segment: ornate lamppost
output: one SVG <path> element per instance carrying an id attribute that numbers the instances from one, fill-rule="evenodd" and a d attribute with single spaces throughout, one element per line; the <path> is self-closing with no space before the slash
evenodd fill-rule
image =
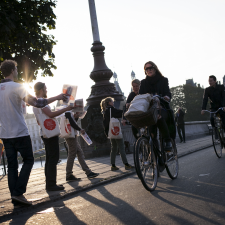
<path id="1" fill-rule="evenodd" d="M 94 67 L 89 77 L 96 83 L 91 87 L 91 93 L 87 100 L 87 107 L 88 105 L 87 113 L 85 117 L 82 121 L 82 126 L 86 131 L 92 140 L 96 141 L 95 142 L 103 144 L 107 141 L 107 139 L 104 133 L 103 121 L 103 117 L 101 113 L 100 107 L 100 103 L 102 99 L 108 97 L 112 97 L 117 101 L 123 101 L 123 95 L 119 93 L 116 89 L 114 84 L 109 81 L 113 74 L 113 73 L 107 66 L 105 62 L 104 53 L 105 48 L 100 41 L 100 39 L 97 18 L 95 4 L 95 0 L 88 0 L 89 2 L 90 15 L 92 28 L 93 40 L 93 46 L 90 50 L 93 52 L 94 62 Z"/>

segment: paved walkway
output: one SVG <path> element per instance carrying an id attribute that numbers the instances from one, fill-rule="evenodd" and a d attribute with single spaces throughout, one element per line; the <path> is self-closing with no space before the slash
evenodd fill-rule
<path id="1" fill-rule="evenodd" d="M 121 169 L 118 171 L 110 171 L 110 157 L 105 157 L 95 158 L 86 160 L 87 163 L 92 170 L 92 171 L 100 173 L 99 177 L 92 179 L 88 180 L 85 174 L 80 167 L 78 161 L 75 162 L 74 169 L 74 175 L 83 179 L 80 181 L 70 182 L 66 182 L 66 163 L 60 164 L 59 163 L 58 168 L 57 183 L 64 185 L 65 189 L 64 191 L 50 192 L 46 192 L 45 185 L 44 168 L 34 169 L 32 170 L 27 189 L 25 196 L 27 199 L 33 202 L 33 206 L 29 208 L 33 208 L 50 201 L 56 200 L 91 187 L 94 185 L 100 185 L 113 179 L 117 179 L 118 177 L 130 175 L 131 173 L 135 173 L 135 170 L 131 171 L 126 171 L 119 156 L 117 156 L 116 165 Z M 3 176 L 5 177 L 0 177 L 0 217 L 14 214 L 22 211 L 26 211 L 28 207 L 20 207 L 14 209 L 12 205 L 7 182 L 7 176 Z M 206 136 L 206 137 L 188 141 L 185 143 L 177 144 L 178 153 L 179 157 L 183 156 L 190 153 L 207 147 L 212 146 L 211 136 Z M 128 154 L 127 156 L 129 164 L 133 164 L 133 154 Z"/>

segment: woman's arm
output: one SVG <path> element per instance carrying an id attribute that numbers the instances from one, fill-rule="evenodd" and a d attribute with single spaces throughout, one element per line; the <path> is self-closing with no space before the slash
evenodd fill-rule
<path id="1" fill-rule="evenodd" d="M 72 110 L 74 108 L 73 106 L 69 106 L 67 107 L 57 111 L 52 112 L 48 107 L 43 108 L 42 111 L 42 112 L 48 116 L 48 117 L 53 118 L 60 115 L 65 112 L 68 111 Z"/>
<path id="2" fill-rule="evenodd" d="M 171 93 L 169 87 L 168 79 L 166 78 L 164 78 L 164 86 L 163 84 L 164 90 L 163 88 L 164 92 L 164 96 L 162 97 L 164 97 L 168 96 L 170 101 L 171 99 Z"/>
<path id="3" fill-rule="evenodd" d="M 80 131 L 81 129 L 73 119 L 70 112 L 66 112 L 65 115 L 65 116 L 69 121 L 71 126 L 76 130 Z"/>

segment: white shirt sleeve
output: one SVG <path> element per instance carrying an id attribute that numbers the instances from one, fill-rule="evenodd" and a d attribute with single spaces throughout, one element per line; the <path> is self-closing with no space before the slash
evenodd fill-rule
<path id="1" fill-rule="evenodd" d="M 23 85 L 19 84 L 18 85 L 15 91 L 16 91 L 16 92 L 19 96 L 21 99 L 22 99 L 28 95 L 30 94 L 28 92 Z"/>

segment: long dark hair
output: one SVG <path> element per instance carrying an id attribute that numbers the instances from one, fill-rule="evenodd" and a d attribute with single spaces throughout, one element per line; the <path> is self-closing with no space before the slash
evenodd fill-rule
<path id="1" fill-rule="evenodd" d="M 144 71 L 146 75 L 147 78 L 147 75 L 145 71 L 146 64 L 150 64 L 155 68 L 156 72 L 156 74 L 158 74 L 162 77 L 164 77 L 160 71 L 155 63 L 151 61 L 149 61 L 145 63 L 144 66 Z"/>

